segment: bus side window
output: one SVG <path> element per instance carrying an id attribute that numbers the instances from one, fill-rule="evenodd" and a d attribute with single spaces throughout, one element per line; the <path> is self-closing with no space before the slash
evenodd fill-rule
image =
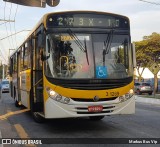
<path id="1" fill-rule="evenodd" d="M 31 55 L 31 49 L 32 45 L 31 44 L 31 40 L 29 40 L 28 43 L 28 58 L 27 56 L 28 64 L 28 68 L 31 68 L 31 59 L 30 61 Z"/>
<path id="2" fill-rule="evenodd" d="M 22 46 L 20 50 L 20 71 L 23 71 L 23 65 L 24 61 L 23 58 L 24 54 L 23 56 L 24 52 L 24 47 Z"/>
<path id="3" fill-rule="evenodd" d="M 13 59 L 13 73 L 17 73 L 17 54 L 18 53 L 14 54 Z"/>
<path id="4" fill-rule="evenodd" d="M 43 69 L 42 68 L 42 56 L 44 53 L 44 37 L 42 33 L 39 33 L 38 35 L 36 49 L 36 57 L 37 61 L 36 59 L 36 65 L 39 70 Z"/>
<path id="5" fill-rule="evenodd" d="M 30 45 L 28 40 L 25 44 L 23 58 L 23 62 L 24 60 L 23 64 L 23 68 L 26 69 L 30 68 Z"/>
<path id="6" fill-rule="evenodd" d="M 24 49 L 23 60 L 24 61 L 23 64 L 23 69 L 27 69 L 28 67 L 28 58 L 27 60 L 28 52 L 28 43 L 25 43 Z"/>
<path id="7" fill-rule="evenodd" d="M 11 57 L 10 60 L 10 73 L 9 71 L 11 77 L 13 73 L 13 57 Z"/>

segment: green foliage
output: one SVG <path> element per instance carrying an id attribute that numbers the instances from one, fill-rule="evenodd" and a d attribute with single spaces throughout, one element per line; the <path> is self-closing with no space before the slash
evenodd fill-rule
<path id="1" fill-rule="evenodd" d="M 159 64 L 160 60 L 160 34 L 153 32 L 155 33 L 153 33 L 149 36 L 144 36 L 142 41 L 136 42 L 135 41 L 136 52 L 136 56 L 137 66 L 142 67 L 148 67 L 154 62 L 158 64 Z"/>
<path id="2" fill-rule="evenodd" d="M 3 66 L 1 64 L 0 69 L 0 79 L 2 79 L 3 75 L 2 76 L 3 72 Z M 4 75 L 5 73 L 4 77 L 6 77 L 7 73 L 8 67 L 9 66 L 5 65 L 4 70 Z"/>

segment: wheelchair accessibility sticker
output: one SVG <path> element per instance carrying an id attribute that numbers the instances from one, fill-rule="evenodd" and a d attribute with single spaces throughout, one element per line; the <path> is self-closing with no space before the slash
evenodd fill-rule
<path id="1" fill-rule="evenodd" d="M 107 67 L 105 66 L 97 66 L 96 69 L 96 77 L 99 78 L 107 78 L 108 76 L 107 71 Z"/>

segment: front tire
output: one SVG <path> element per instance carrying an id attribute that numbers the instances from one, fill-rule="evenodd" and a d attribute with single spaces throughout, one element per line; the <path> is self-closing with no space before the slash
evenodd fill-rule
<path id="1" fill-rule="evenodd" d="M 32 112 L 33 120 L 34 118 L 35 122 L 40 123 L 44 123 L 45 122 L 45 118 L 41 116 L 38 112 Z"/>
<path id="2" fill-rule="evenodd" d="M 94 121 L 98 121 L 104 118 L 104 116 L 90 116 L 90 118 L 89 116 L 90 120 Z"/>
<path id="3" fill-rule="evenodd" d="M 15 105 L 16 107 L 20 107 L 19 103 L 15 98 Z"/>
<path id="4" fill-rule="evenodd" d="M 16 90 L 14 88 L 14 95 L 15 105 L 16 107 L 20 107 L 22 105 L 19 105 L 19 103 L 16 99 Z"/>

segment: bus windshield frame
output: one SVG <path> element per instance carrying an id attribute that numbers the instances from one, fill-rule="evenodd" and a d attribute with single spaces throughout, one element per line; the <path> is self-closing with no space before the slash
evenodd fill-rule
<path id="1" fill-rule="evenodd" d="M 129 31 L 115 30 L 111 40 L 109 42 L 108 38 L 112 29 L 108 29 L 104 31 L 96 32 L 97 31 L 91 32 L 83 31 L 83 29 L 76 31 L 78 29 L 75 29 L 71 32 L 69 32 L 70 28 L 60 31 L 54 31 L 47 34 L 46 40 L 51 45 L 46 44 L 46 54 L 49 58 L 45 61 L 45 72 L 46 76 L 51 78 L 58 79 L 64 79 L 68 80 L 79 79 L 123 79 L 133 77 L 133 67 L 131 51 L 130 44 L 130 36 Z M 110 44 L 109 52 L 104 55 L 104 49 Z M 64 53 L 59 53 L 60 49 L 64 51 Z M 56 53 L 59 54 L 60 55 L 56 55 Z M 105 61 L 104 59 L 105 56 Z"/>

